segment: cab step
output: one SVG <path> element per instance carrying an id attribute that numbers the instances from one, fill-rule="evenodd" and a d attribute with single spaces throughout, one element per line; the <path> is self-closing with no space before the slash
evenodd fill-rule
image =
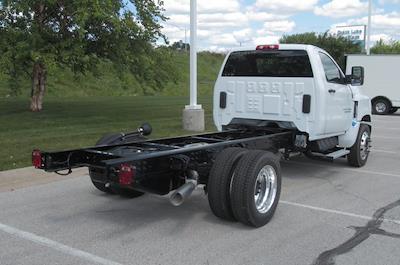
<path id="1" fill-rule="evenodd" d="M 342 149 L 338 150 L 334 152 L 327 154 L 326 157 L 331 158 L 333 160 L 337 159 L 341 157 L 343 157 L 349 154 L 350 152 L 350 150 L 345 149 Z"/>
<path id="2" fill-rule="evenodd" d="M 307 153 L 307 156 L 314 159 L 318 159 L 332 161 L 345 156 L 349 154 L 350 152 L 350 150 L 344 149 L 339 149 L 339 150 L 326 154 L 310 152 Z"/>

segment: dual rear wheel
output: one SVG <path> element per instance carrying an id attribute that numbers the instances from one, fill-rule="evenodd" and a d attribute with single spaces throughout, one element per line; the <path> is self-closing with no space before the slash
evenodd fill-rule
<path id="1" fill-rule="evenodd" d="M 216 216 L 229 221 L 239 221 L 244 224 L 255 227 L 259 227 L 268 223 L 274 214 L 279 200 L 281 188 L 281 171 L 279 161 L 276 155 L 270 152 L 255 150 L 249 151 L 242 148 L 226 148 L 218 155 L 210 172 L 207 188 L 208 192 L 208 198 L 211 210 Z"/>

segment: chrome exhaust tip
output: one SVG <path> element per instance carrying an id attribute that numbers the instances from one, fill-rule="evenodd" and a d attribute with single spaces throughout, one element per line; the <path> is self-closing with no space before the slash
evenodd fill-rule
<path id="1" fill-rule="evenodd" d="M 172 194 L 170 197 L 170 203 L 175 206 L 179 206 L 183 204 L 185 200 L 189 197 L 195 189 L 196 188 L 196 184 L 193 182 L 191 181 L 186 183 L 177 189 Z"/>

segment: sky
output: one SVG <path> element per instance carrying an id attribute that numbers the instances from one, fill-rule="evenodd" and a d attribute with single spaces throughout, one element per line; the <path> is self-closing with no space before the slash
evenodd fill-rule
<path id="1" fill-rule="evenodd" d="M 228 50 L 233 47 L 278 43 L 279 38 L 284 35 L 307 32 L 324 32 L 341 25 L 367 25 L 368 1 L 358 0 L 197 0 L 198 10 L 198 34 L 199 50 L 207 50 L 220 52 Z M 373 0 L 371 44 L 382 38 L 385 41 L 400 40 L 400 0 Z M 163 24 L 163 32 L 168 38 L 171 43 L 181 40 L 185 41 L 185 30 L 187 38 L 189 44 L 190 28 L 190 0 L 164 0 L 165 15 L 170 19 Z"/>

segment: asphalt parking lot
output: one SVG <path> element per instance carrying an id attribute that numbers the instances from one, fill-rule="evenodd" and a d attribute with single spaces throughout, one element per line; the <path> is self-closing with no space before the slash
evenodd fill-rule
<path id="1" fill-rule="evenodd" d="M 268 225 L 258 229 L 249 228 L 238 223 L 225 222 L 215 218 L 209 209 L 206 196 L 199 190 L 181 207 L 171 206 L 166 197 L 146 195 L 136 199 L 127 199 L 103 194 L 94 188 L 85 174 L 81 173 L 72 178 L 63 178 L 58 181 L 41 181 L 38 186 L 33 179 L 31 185 L 23 185 L 15 189 L 3 189 L 0 193 L 0 264 L 204 264 L 358 264 L 400 265 L 400 113 L 390 116 L 373 116 L 373 150 L 366 166 L 360 169 L 348 167 L 344 159 L 333 163 L 315 161 L 300 157 L 282 163 L 283 181 L 281 201 L 273 219 Z M 3 180 L 0 176 L 0 187 Z"/>

